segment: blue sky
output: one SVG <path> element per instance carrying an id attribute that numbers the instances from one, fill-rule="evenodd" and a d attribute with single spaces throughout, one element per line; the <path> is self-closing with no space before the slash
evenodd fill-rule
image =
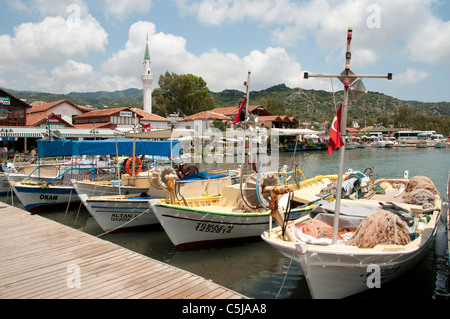
<path id="1" fill-rule="evenodd" d="M 157 87 L 159 76 L 167 71 L 182 74 L 190 73 L 202 77 L 211 91 L 218 92 L 227 89 L 244 90 L 243 82 L 247 80 L 247 70 L 252 72 L 250 84 L 252 90 L 260 90 L 282 83 L 292 88 L 332 90 L 331 79 L 303 79 L 303 72 L 337 74 L 344 70 L 347 26 L 353 26 L 352 57 L 351 68 L 355 74 L 382 74 L 393 73 L 393 80 L 377 79 L 364 80 L 367 89 L 403 99 L 435 102 L 450 101 L 450 3 L 442 0 L 315 0 L 303 1 L 281 0 L 122 0 L 22 0 L 8 1 L 0 0 L 2 19 L 0 27 L 0 87 L 21 90 L 30 90 L 57 93 L 122 90 L 128 88 L 142 88 L 140 77 L 147 33 L 155 81 L 153 87 Z M 336 78 L 333 83 L 334 90 L 342 90 L 342 85 Z"/>

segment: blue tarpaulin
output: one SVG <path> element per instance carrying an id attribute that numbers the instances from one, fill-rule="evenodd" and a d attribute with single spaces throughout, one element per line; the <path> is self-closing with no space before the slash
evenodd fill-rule
<path id="1" fill-rule="evenodd" d="M 133 139 L 115 139 L 88 141 L 62 140 L 37 140 L 38 157 L 54 157 L 65 156 L 88 155 L 133 155 Z M 167 156 L 176 157 L 180 156 L 181 148 L 181 141 L 160 141 L 136 140 L 135 156 L 142 155 Z"/>

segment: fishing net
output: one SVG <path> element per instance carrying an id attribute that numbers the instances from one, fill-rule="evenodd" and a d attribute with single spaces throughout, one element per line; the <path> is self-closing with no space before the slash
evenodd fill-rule
<path id="1" fill-rule="evenodd" d="M 409 204 L 421 205 L 428 204 L 434 204 L 435 198 L 439 193 L 431 179 L 427 177 L 423 176 L 414 176 L 408 183 L 404 192 L 402 196 L 405 202 Z"/>
<path id="2" fill-rule="evenodd" d="M 302 231 L 302 233 L 306 234 L 318 239 L 321 238 L 332 238 L 333 232 L 333 228 L 329 225 L 322 221 L 314 219 L 311 219 L 298 225 L 298 230 Z"/>
<path id="3" fill-rule="evenodd" d="M 326 223 L 318 219 L 310 219 L 298 225 L 295 225 L 295 230 L 297 231 L 293 233 L 300 239 L 311 243 L 324 244 L 330 244 L 333 236 L 333 227 Z M 343 240 L 351 238 L 353 235 L 354 228 L 344 227 L 339 227 L 338 230 L 337 240 Z M 330 241 L 317 241 L 313 239 L 319 239 L 317 240 L 325 239 L 329 239 Z M 303 235 L 311 236 L 309 237 L 301 236 Z"/>
<path id="4" fill-rule="evenodd" d="M 357 228 L 353 237 L 345 242 L 348 245 L 356 246 L 359 248 L 372 248 L 379 244 L 390 245 L 388 244 L 397 245 L 405 245 L 409 243 L 411 239 L 410 238 L 406 223 L 397 215 L 388 211 L 380 209 L 365 218 Z"/>

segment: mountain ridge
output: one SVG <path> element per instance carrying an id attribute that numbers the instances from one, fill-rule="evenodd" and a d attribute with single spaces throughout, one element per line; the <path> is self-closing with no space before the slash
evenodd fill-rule
<path id="1" fill-rule="evenodd" d="M 357 101 L 349 101 L 348 115 L 349 123 L 356 120 L 361 127 L 366 124 L 370 125 L 382 122 L 386 127 L 389 123 L 395 126 L 402 121 L 402 116 L 416 117 L 417 122 L 423 121 L 431 122 L 444 117 L 446 125 L 440 130 L 445 132 L 450 129 L 448 124 L 450 117 L 450 102 L 428 102 L 401 100 L 391 96 L 376 92 L 369 91 L 364 97 Z M 283 84 L 279 84 L 259 91 L 250 91 L 250 105 L 256 105 L 266 103 L 271 100 L 281 101 L 285 107 L 285 115 L 294 116 L 302 122 L 310 122 L 321 123 L 327 121 L 331 121 L 343 98 L 343 90 L 332 92 L 321 90 L 294 88 L 290 88 Z M 71 92 L 67 94 L 56 94 L 40 92 L 10 90 L 4 89 L 19 98 L 24 99 L 30 104 L 37 101 L 51 102 L 66 99 L 77 105 L 85 105 L 97 108 L 126 106 L 131 107 L 142 108 L 143 90 L 135 88 L 110 92 L 106 91 L 86 92 Z M 214 100 L 216 108 L 223 107 L 237 106 L 245 96 L 245 92 L 232 89 L 226 89 L 220 92 L 209 92 Z"/>

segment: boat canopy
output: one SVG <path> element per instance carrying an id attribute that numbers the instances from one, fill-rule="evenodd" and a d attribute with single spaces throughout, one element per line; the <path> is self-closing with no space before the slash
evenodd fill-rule
<path id="1" fill-rule="evenodd" d="M 73 156 L 80 155 L 133 155 L 133 139 L 114 139 L 87 141 L 81 141 L 61 139 L 57 140 L 44 140 L 42 139 L 37 141 L 38 157 L 45 157 Z M 167 156 L 174 157 L 180 156 L 181 150 L 181 141 L 161 141 L 135 140 L 135 150 L 134 154 L 139 155 Z"/>

